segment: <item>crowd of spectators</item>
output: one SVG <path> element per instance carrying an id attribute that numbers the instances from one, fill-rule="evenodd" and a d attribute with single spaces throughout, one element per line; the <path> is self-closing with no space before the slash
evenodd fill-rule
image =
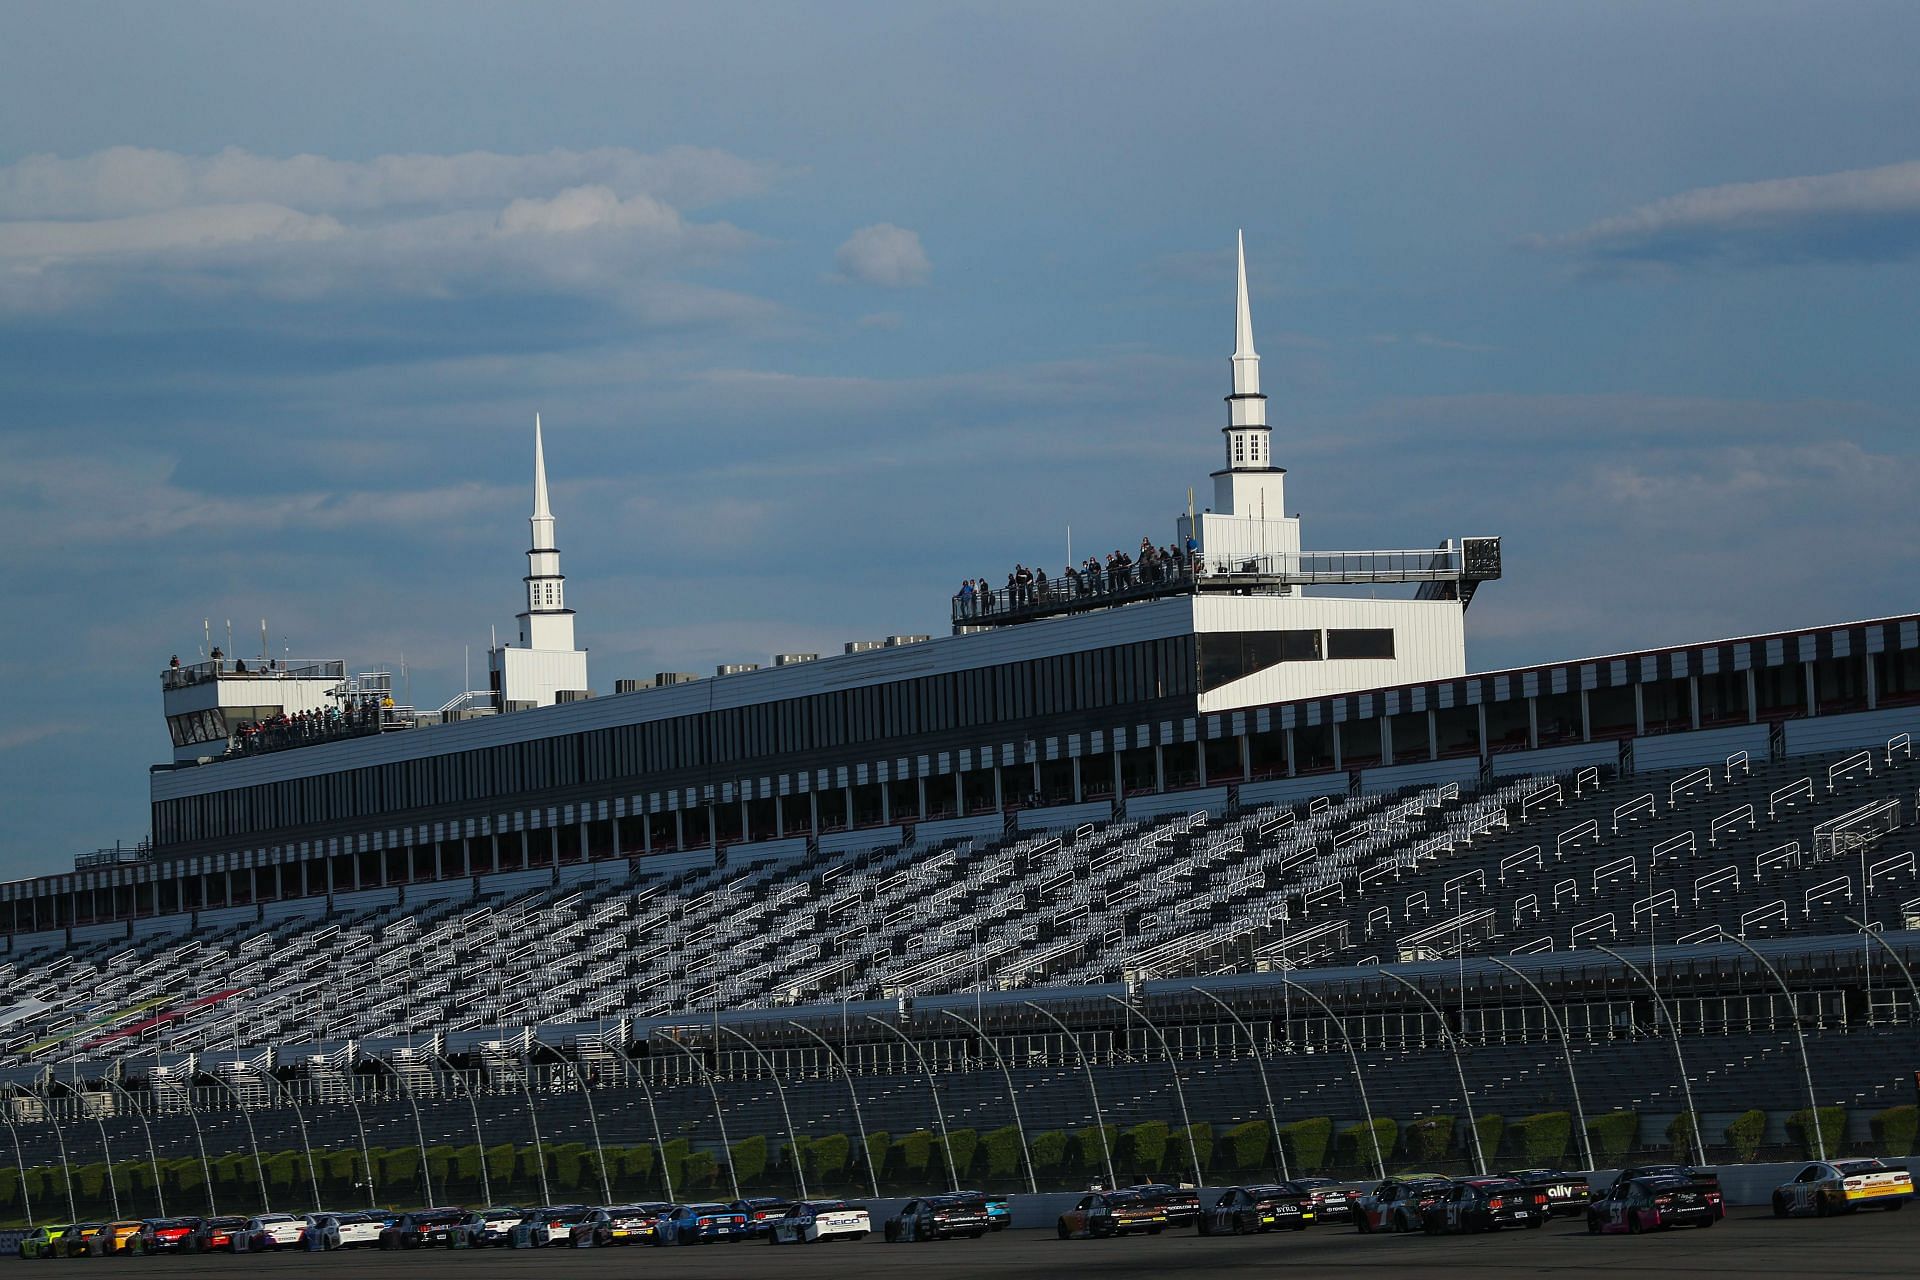
<path id="1" fill-rule="evenodd" d="M 241 722 L 229 742 L 228 755 L 240 755 L 268 752 L 330 740 L 374 734 L 382 732 L 385 710 L 394 706 L 391 697 L 377 698 L 350 699 L 344 706 L 319 708 L 288 713 L 283 711 L 266 720 Z"/>
<path id="2" fill-rule="evenodd" d="M 1117 549 L 1103 558 L 1092 555 L 1078 565 L 1068 565 L 1058 576 L 1050 578 L 1045 569 L 1018 564 L 998 589 L 986 578 L 966 579 L 954 596 L 954 617 L 961 620 L 994 616 L 1027 609 L 1121 595 L 1189 580 L 1199 567 L 1197 549 L 1190 538 L 1184 551 L 1173 543 L 1161 548 L 1143 536 L 1137 554 Z"/>

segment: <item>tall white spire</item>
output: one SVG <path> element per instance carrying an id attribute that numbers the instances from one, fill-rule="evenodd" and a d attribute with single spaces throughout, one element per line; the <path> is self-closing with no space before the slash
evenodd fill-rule
<path id="1" fill-rule="evenodd" d="M 1227 438 L 1227 465 L 1229 470 L 1268 469 L 1271 463 L 1264 397 L 1260 390 L 1259 357 L 1254 345 L 1247 278 L 1244 236 L 1242 232 L 1237 234 L 1237 283 L 1235 317 L 1235 346 L 1231 357 L 1232 391 L 1228 398 L 1230 412 L 1228 426 L 1224 428 Z"/>
<path id="2" fill-rule="evenodd" d="M 1258 354 L 1254 347 L 1247 280 L 1244 235 L 1242 231 L 1237 234 L 1237 294 L 1235 324 L 1235 344 L 1233 359 L 1237 362 L 1258 360 Z M 1257 362 L 1252 366 L 1254 373 L 1254 385 L 1248 390 L 1257 391 Z M 1236 391 L 1241 390 L 1236 379 Z M 1236 372 L 1240 366 L 1236 362 Z"/>
<path id="3" fill-rule="evenodd" d="M 544 456 L 541 421 L 538 411 L 536 416 L 534 504 L 532 518 L 536 520 L 551 518 Z"/>
<path id="4" fill-rule="evenodd" d="M 501 710 L 553 704 L 561 694 L 588 690 L 585 652 L 576 648 L 573 612 L 567 605 L 548 487 L 541 417 L 535 414 L 534 489 L 524 606 L 519 615 L 519 647 L 494 645 L 491 649 L 491 668 L 496 704 Z"/>

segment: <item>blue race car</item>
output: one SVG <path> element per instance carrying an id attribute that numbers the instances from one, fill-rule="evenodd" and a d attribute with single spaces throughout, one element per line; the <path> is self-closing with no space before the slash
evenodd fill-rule
<path id="1" fill-rule="evenodd" d="M 982 1201 L 986 1208 L 991 1230 L 1002 1231 L 1009 1227 L 1011 1222 L 1010 1204 L 1005 1196 L 992 1195 L 969 1189 L 956 1194 Z"/>
<path id="2" fill-rule="evenodd" d="M 751 1239 L 754 1235 L 747 1215 L 726 1204 L 714 1203 L 675 1204 L 659 1217 L 653 1241 L 657 1245 L 686 1245 Z"/>

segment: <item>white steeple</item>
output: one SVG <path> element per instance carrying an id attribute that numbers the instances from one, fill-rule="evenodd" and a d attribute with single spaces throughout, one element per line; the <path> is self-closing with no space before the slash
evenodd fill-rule
<path id="1" fill-rule="evenodd" d="M 587 691 L 586 652 L 576 649 L 573 611 L 567 607 L 548 489 L 541 419 L 536 413 L 534 464 L 534 490 L 524 609 L 517 615 L 520 626 L 518 646 L 496 646 L 490 651 L 495 695 L 501 710 L 553 704 L 561 694 Z"/>
<path id="2" fill-rule="evenodd" d="M 1265 396 L 1260 392 L 1259 357 L 1254 346 L 1247 279 L 1243 231 L 1237 241 L 1237 287 L 1235 321 L 1235 347 L 1231 358 L 1232 393 L 1229 397 L 1229 424 L 1224 430 L 1227 437 L 1227 470 L 1264 470 L 1271 467 L 1270 436 L 1265 414 Z"/>

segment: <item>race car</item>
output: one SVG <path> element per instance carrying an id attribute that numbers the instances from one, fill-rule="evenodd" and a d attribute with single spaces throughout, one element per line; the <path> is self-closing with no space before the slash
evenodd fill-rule
<path id="1" fill-rule="evenodd" d="M 72 1225 L 54 1225 L 38 1227 L 26 1233 L 18 1245 L 18 1256 L 23 1259 L 39 1259 L 62 1256 L 61 1242 L 66 1232 L 72 1229 Z"/>
<path id="2" fill-rule="evenodd" d="M 771 1244 L 828 1242 L 837 1239 L 861 1240 L 871 1231 L 870 1215 L 864 1206 L 829 1200 L 799 1202 L 790 1206 L 785 1214 L 770 1224 L 766 1237 Z"/>
<path id="3" fill-rule="evenodd" d="M 505 1247 L 511 1244 L 513 1228 L 526 1221 L 530 1211 L 518 1208 L 501 1206 L 478 1211 L 479 1229 L 475 1242 L 476 1247 L 498 1246 Z"/>
<path id="4" fill-rule="evenodd" d="M 687 1245 L 747 1239 L 751 1234 L 746 1216 L 733 1209 L 730 1205 L 718 1203 L 675 1204 L 658 1219 L 653 1243 L 657 1245 Z"/>
<path id="5" fill-rule="evenodd" d="M 1057 1221 L 1057 1234 L 1059 1239 L 1115 1237 L 1133 1233 L 1160 1234 L 1170 1223 L 1165 1205 L 1158 1200 L 1129 1191 L 1092 1192 L 1085 1195 Z"/>
<path id="6" fill-rule="evenodd" d="M 193 1238 L 203 1224 L 203 1220 L 196 1217 L 149 1219 L 142 1226 L 142 1252 L 148 1255 L 165 1252 L 184 1252 L 190 1249 Z"/>
<path id="7" fill-rule="evenodd" d="M 1875 1207 L 1898 1211 L 1914 1194 L 1913 1178 L 1907 1169 L 1870 1158 L 1817 1162 L 1807 1165 L 1794 1180 L 1778 1187 L 1771 1196 L 1774 1217 L 1820 1216 Z"/>
<path id="8" fill-rule="evenodd" d="M 1423 1216 L 1423 1230 L 1430 1235 L 1495 1231 L 1510 1227 L 1539 1228 L 1549 1219 L 1546 1190 L 1526 1187 L 1515 1179 L 1500 1177 L 1475 1177 L 1456 1180 L 1443 1197 L 1427 1207 Z"/>
<path id="9" fill-rule="evenodd" d="M 1681 1177 L 1690 1181 L 1707 1196 L 1717 1220 L 1726 1217 L 1726 1207 L 1721 1191 L 1717 1171 L 1678 1164 L 1661 1164 L 1626 1168 L 1618 1174 L 1607 1194 L 1610 1199 L 1625 1196 L 1629 1183 L 1638 1178 L 1660 1176 Z"/>
<path id="10" fill-rule="evenodd" d="M 1354 1219 L 1354 1201 L 1361 1193 L 1361 1188 L 1335 1179 L 1322 1177 L 1294 1178 L 1291 1183 L 1311 1196 L 1313 1202 L 1314 1220 L 1316 1224 L 1325 1224 L 1347 1222 Z"/>
<path id="11" fill-rule="evenodd" d="M 1432 1175 L 1410 1175 L 1386 1180 L 1360 1196 L 1354 1204 L 1354 1220 L 1359 1233 L 1382 1231 L 1401 1233 L 1423 1229 L 1425 1210 L 1451 1191 L 1451 1180 Z"/>
<path id="12" fill-rule="evenodd" d="M 956 1195 L 939 1195 L 908 1200 L 883 1226 L 883 1237 L 889 1243 L 930 1241 L 964 1236 L 977 1239 L 993 1229 L 984 1201 L 975 1197 Z"/>
<path id="13" fill-rule="evenodd" d="M 1145 1183 L 1126 1188 L 1143 1198 L 1157 1201 L 1165 1207 L 1169 1225 L 1178 1226 L 1193 1222 L 1200 1214 L 1199 1197 L 1194 1190 L 1163 1183 Z"/>
<path id="14" fill-rule="evenodd" d="M 91 1256 L 92 1240 L 95 1234 L 103 1230 L 106 1224 L 99 1222 L 85 1222 L 70 1225 L 61 1236 L 54 1251 L 45 1256 L 66 1257 L 70 1258 Z"/>
<path id="15" fill-rule="evenodd" d="M 93 1234 L 88 1243 L 88 1256 L 107 1256 L 119 1254 L 138 1254 L 142 1252 L 141 1235 L 144 1224 L 141 1220 L 123 1220 L 107 1224 L 99 1231 Z"/>
<path id="16" fill-rule="evenodd" d="M 673 1206 L 663 1202 L 651 1202 L 607 1207 L 610 1222 L 610 1244 L 623 1245 L 654 1241 L 657 1229 L 657 1220 Z"/>
<path id="17" fill-rule="evenodd" d="M 1588 1234 L 1634 1234 L 1681 1225 L 1711 1227 L 1720 1215 L 1708 1199 L 1709 1187 L 1683 1175 L 1659 1174 L 1631 1178 L 1622 1188 L 1618 1183 L 1606 1197 L 1589 1205 L 1586 1216 Z M 1712 1194 L 1718 1197 L 1717 1184 Z"/>
<path id="18" fill-rule="evenodd" d="M 222 1251 L 235 1252 L 235 1237 L 245 1233 L 249 1219 L 237 1216 L 217 1216 L 199 1220 L 185 1247 L 185 1252 L 202 1253 Z"/>
<path id="19" fill-rule="evenodd" d="M 279 1213 L 265 1213 L 248 1220 L 244 1228 L 252 1251 L 269 1251 L 299 1246 L 306 1225 L 304 1220 L 291 1214 Z"/>
<path id="20" fill-rule="evenodd" d="M 1514 1170 L 1502 1175 L 1513 1179 L 1528 1187 L 1544 1191 L 1547 1198 L 1547 1209 L 1550 1215 L 1567 1216 L 1582 1215 L 1592 1195 L 1590 1185 L 1584 1176 L 1551 1169 L 1538 1168 Z"/>
<path id="21" fill-rule="evenodd" d="M 309 1234 L 319 1235 L 321 1249 L 328 1251 L 340 1249 L 377 1246 L 382 1232 L 395 1221 L 392 1215 L 378 1211 L 309 1214 L 301 1239 L 303 1246 Z"/>
<path id="22" fill-rule="evenodd" d="M 463 1240 L 470 1246 L 480 1229 L 480 1215 L 462 1208 L 445 1207 L 413 1211 L 402 1215 L 379 1233 L 378 1247 L 384 1250 L 401 1250 L 428 1247 L 455 1247 L 455 1242 Z"/>
<path id="23" fill-rule="evenodd" d="M 1224 1235 L 1267 1232 L 1278 1229 L 1304 1230 L 1314 1220 L 1314 1207 L 1311 1195 L 1293 1184 L 1281 1183 L 1228 1188 L 1220 1194 L 1213 1206 L 1202 1211 L 1196 1219 L 1200 1235 Z"/>
<path id="24" fill-rule="evenodd" d="M 1005 1196 L 991 1195 L 975 1190 L 963 1190 L 953 1194 L 965 1197 L 979 1199 L 985 1206 L 992 1231 L 1004 1231 L 1011 1223 L 1011 1203 Z"/>
<path id="25" fill-rule="evenodd" d="M 524 1220 L 535 1227 L 533 1244 L 543 1247 L 604 1247 L 611 1244 L 611 1219 L 606 1210 L 582 1205 L 560 1205 L 545 1207 L 532 1211 Z"/>
<path id="26" fill-rule="evenodd" d="M 766 1236 L 774 1222 L 784 1215 L 793 1205 L 792 1201 L 775 1197 L 758 1197 L 733 1201 L 730 1207 L 747 1218 L 750 1234 L 757 1236 Z"/>

